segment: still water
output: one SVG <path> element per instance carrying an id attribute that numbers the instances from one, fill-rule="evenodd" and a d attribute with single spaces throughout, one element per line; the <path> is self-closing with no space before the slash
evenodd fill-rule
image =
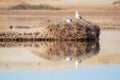
<path id="1" fill-rule="evenodd" d="M 51 42 L 34 42 L 18 43 L 12 42 L 0 43 L 0 80 L 43 80 L 81 80 L 79 79 L 86 80 L 119 80 L 120 78 L 120 31 L 102 31 L 100 37 L 100 41 L 98 42 Z"/>

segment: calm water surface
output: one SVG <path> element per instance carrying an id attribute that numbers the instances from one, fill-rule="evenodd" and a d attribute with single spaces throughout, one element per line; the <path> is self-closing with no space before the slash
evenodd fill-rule
<path id="1" fill-rule="evenodd" d="M 119 80 L 120 78 L 120 31 L 102 31 L 101 33 L 100 40 L 99 42 L 85 43 L 75 43 L 71 42 L 63 43 L 55 42 L 57 43 L 28 43 L 0 43 L 0 80 L 48 80 L 96 80 Z"/>

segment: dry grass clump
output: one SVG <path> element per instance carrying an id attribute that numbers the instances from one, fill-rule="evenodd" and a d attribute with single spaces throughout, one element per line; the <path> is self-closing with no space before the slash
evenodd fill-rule
<path id="1" fill-rule="evenodd" d="M 57 22 L 53 23 L 55 22 L 51 22 L 47 24 L 45 25 L 47 26 L 40 27 L 41 31 L 37 32 L 38 31 L 32 31 L 20 32 L 10 31 L 0 32 L 0 37 L 1 35 L 0 41 L 8 40 L 9 41 L 17 40 L 18 41 L 32 41 L 30 40 L 34 41 L 32 40 L 37 41 L 35 40 L 40 41 L 44 40 L 47 41 L 51 41 L 55 40 L 55 41 L 59 40 L 59 41 L 63 40 L 61 41 L 67 41 L 65 40 L 69 41 L 88 40 L 96 40 L 96 39 L 98 40 L 99 38 L 100 30 L 99 26 L 90 22 L 86 21 L 82 21 L 82 22 L 78 20 L 75 20 L 75 21 L 71 23 L 61 22 L 55 23 Z"/>
<path id="2" fill-rule="evenodd" d="M 81 22 L 77 20 L 71 23 L 62 22 L 57 24 L 53 24 L 53 23 L 48 25 L 46 29 L 48 30 L 48 34 L 52 35 L 50 37 L 58 39 L 65 39 L 69 40 L 76 39 L 94 39 L 99 38 L 100 29 L 98 25 L 93 24 L 89 22 Z"/>
<path id="3" fill-rule="evenodd" d="M 48 5 L 45 4 L 33 5 L 25 3 L 22 3 L 18 4 L 14 6 L 9 7 L 8 10 L 60 10 L 62 8 L 55 7 Z"/>
<path id="4" fill-rule="evenodd" d="M 119 5 L 120 7 L 120 0 L 119 1 L 115 1 L 114 0 L 113 5 Z"/>

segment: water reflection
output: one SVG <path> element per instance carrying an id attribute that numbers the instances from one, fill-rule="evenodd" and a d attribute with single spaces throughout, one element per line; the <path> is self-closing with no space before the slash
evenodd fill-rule
<path id="1" fill-rule="evenodd" d="M 100 49 L 99 44 L 100 43 L 96 41 L 88 42 L 82 42 L 74 41 L 70 41 L 62 42 L 58 41 L 56 42 L 0 42 L 0 47 L 2 48 L 17 47 L 21 47 L 28 48 L 35 56 L 39 56 L 37 57 L 43 58 L 50 61 L 59 61 L 66 60 L 67 65 L 68 64 L 72 61 L 74 62 L 74 64 L 76 69 L 83 60 L 95 55 L 97 55 Z"/>
<path id="2" fill-rule="evenodd" d="M 99 43 L 100 42 L 52 42 L 50 43 L 45 43 L 47 44 L 36 49 L 32 49 L 32 52 L 36 55 L 43 58 L 53 61 L 54 59 L 55 61 L 59 60 L 57 61 L 61 60 L 66 59 L 66 62 L 69 63 L 72 61 L 74 61 L 76 69 L 80 63 L 85 59 L 97 54 L 98 54 L 99 50 L 100 50 Z M 43 52 L 42 50 L 45 48 L 48 48 Z"/>
<path id="3" fill-rule="evenodd" d="M 96 54 L 98 53 L 100 48 L 99 47 L 99 43 L 97 42 L 50 42 L 52 43 L 47 42 L 46 43 L 39 47 L 31 51 L 34 51 L 32 52 L 41 57 L 43 57 L 50 60 L 59 60 L 63 58 L 68 58 L 70 59 L 66 61 L 69 61 L 73 59 L 82 59 L 84 55 L 85 58 L 85 56 L 88 57 L 93 56 L 91 55 Z M 45 55 L 47 56 L 43 56 L 43 52 L 42 50 L 43 48 L 47 48 L 45 52 L 44 50 L 44 55 Z M 56 58 L 57 57 L 59 58 Z"/>

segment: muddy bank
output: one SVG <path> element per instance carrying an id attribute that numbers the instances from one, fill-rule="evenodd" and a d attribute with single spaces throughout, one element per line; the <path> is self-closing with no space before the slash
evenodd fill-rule
<path id="1" fill-rule="evenodd" d="M 90 22 L 86 21 L 75 20 L 74 22 L 68 23 L 64 21 L 65 22 L 61 21 L 63 22 L 48 22 L 46 25 L 46 26 L 39 27 L 42 28 L 39 30 L 42 30 L 38 32 L 37 30 L 37 32 L 35 31 L 33 32 L 31 31 L 27 32 L 29 31 L 22 32 L 10 31 L 4 31 L 0 32 L 0 41 L 19 41 L 17 42 L 21 41 L 20 42 L 24 41 L 22 42 L 27 41 L 52 41 L 56 40 L 54 41 L 61 40 L 59 41 L 64 40 L 62 41 L 66 40 L 69 41 L 84 40 L 92 40 L 99 39 L 100 30 L 99 26 Z"/>

